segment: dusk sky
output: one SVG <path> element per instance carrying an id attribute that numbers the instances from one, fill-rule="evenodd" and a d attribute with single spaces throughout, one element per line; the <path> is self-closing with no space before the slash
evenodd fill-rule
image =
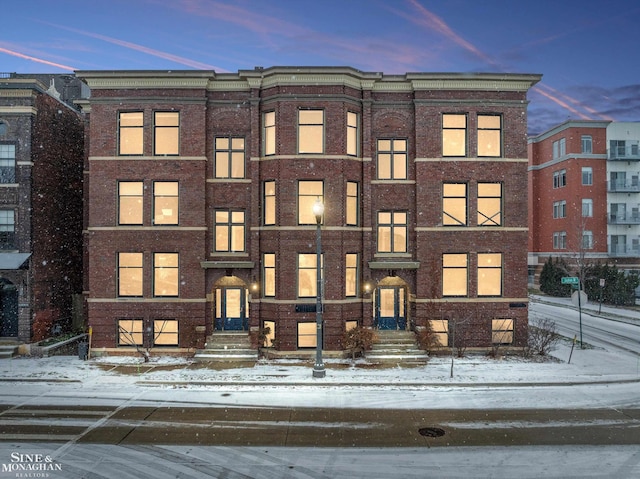
<path id="1" fill-rule="evenodd" d="M 630 0 L 313 0 L 30 0 L 12 1 L 2 0 L 4 22 L 0 38 L 0 72 L 37 73 L 64 73 L 79 70 L 173 70 L 200 69 L 230 72 L 262 66 L 350 66 L 360 70 L 399 74 L 410 72 L 498 72 L 543 74 L 543 79 L 529 94 L 529 131 L 535 135 L 569 119 L 640 121 L 640 3 Z"/>

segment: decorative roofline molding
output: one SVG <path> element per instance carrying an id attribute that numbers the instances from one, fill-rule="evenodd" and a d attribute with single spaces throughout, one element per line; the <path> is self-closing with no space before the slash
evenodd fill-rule
<path id="1" fill-rule="evenodd" d="M 407 73 L 403 75 L 388 75 L 378 72 L 363 72 L 350 67 L 272 67 L 267 69 L 241 70 L 236 73 L 217 73 L 215 71 L 195 70 L 163 71 L 146 70 L 140 71 L 78 71 L 77 76 L 85 81 L 91 89 L 148 89 L 161 88 L 184 89 L 203 89 L 219 91 L 246 90 L 279 86 L 304 85 L 341 85 L 360 90 L 403 92 L 426 90 L 471 90 L 494 91 L 526 91 L 541 79 L 541 75 L 534 74 L 472 73 Z"/>

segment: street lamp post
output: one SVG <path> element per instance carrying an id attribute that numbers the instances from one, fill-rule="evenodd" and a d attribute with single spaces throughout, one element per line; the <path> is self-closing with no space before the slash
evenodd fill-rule
<path id="1" fill-rule="evenodd" d="M 317 279 L 316 298 L 316 319 L 317 333 L 316 356 L 313 374 L 313 378 L 321 378 L 325 377 L 326 373 L 322 357 L 323 322 L 322 311 L 322 293 L 321 260 L 321 223 L 324 211 L 324 205 L 319 196 L 313 206 L 313 212 L 315 216 L 317 224 L 316 235 L 316 275 Z"/>

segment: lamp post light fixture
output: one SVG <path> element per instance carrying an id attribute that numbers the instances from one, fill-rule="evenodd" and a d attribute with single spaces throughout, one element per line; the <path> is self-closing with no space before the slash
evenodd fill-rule
<path id="1" fill-rule="evenodd" d="M 313 374 L 313 378 L 323 378 L 326 374 L 325 368 L 322 357 L 323 322 L 322 311 L 322 293 L 321 260 L 322 255 L 321 240 L 321 224 L 324 211 L 324 205 L 319 196 L 313 206 L 313 213 L 315 216 L 317 224 L 316 235 L 316 275 L 317 279 L 316 298 L 316 323 L 317 329 L 316 352 L 316 356 Z"/>

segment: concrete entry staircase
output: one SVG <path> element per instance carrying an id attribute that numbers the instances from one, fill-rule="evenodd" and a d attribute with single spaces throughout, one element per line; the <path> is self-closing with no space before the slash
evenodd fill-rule
<path id="1" fill-rule="evenodd" d="M 16 355 L 17 355 L 20 343 L 14 340 L 10 340 L 0 339 L 0 359 L 7 359 L 11 358 Z"/>
<path id="2" fill-rule="evenodd" d="M 423 365 L 427 363 L 428 359 L 427 353 L 423 350 L 419 349 L 414 332 L 401 330 L 380 330 L 376 331 L 377 339 L 371 350 L 366 352 L 365 356 L 368 361 L 378 363 L 392 364 Z"/>
<path id="3" fill-rule="evenodd" d="M 215 331 L 212 335 L 207 337 L 207 342 L 204 349 L 197 351 L 194 357 L 194 361 L 205 362 L 254 362 L 258 360 L 258 350 L 251 348 L 251 343 L 249 335 L 246 331 Z"/>

